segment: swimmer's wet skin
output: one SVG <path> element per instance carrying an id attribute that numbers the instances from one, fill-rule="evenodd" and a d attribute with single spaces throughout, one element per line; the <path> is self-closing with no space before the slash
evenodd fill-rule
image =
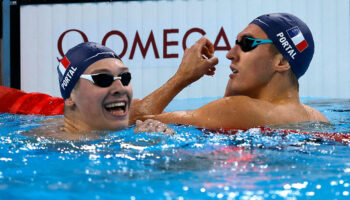
<path id="1" fill-rule="evenodd" d="M 262 15 L 251 22 L 237 37 L 237 44 L 225 55 L 231 62 L 230 68 L 232 69 L 224 97 L 195 110 L 166 113 L 162 113 L 164 109 L 173 98 L 183 89 L 205 75 L 214 75 L 218 60 L 214 55 L 214 46 L 208 39 L 202 38 L 194 44 L 191 48 L 186 50 L 181 64 L 175 75 L 163 86 L 142 100 L 131 106 L 132 92 L 131 85 L 123 78 L 128 69 L 111 49 L 95 43 L 83 43 L 69 50 L 58 67 L 60 86 L 62 96 L 65 100 L 64 132 L 71 133 L 88 132 L 94 130 L 119 130 L 129 125 L 129 119 L 132 124 L 138 119 L 156 119 L 168 123 L 177 123 L 188 124 L 208 128 L 248 128 L 267 125 L 304 122 L 302 121 L 328 121 L 321 113 L 300 103 L 298 89 L 298 78 L 304 74 L 308 67 L 313 56 L 314 46 L 311 32 L 303 21 L 290 14 L 284 13 Z M 110 74 L 111 80 L 106 83 L 93 80 L 93 76 L 101 72 Z M 131 112 L 129 117 L 129 107 Z"/>
<path id="2" fill-rule="evenodd" d="M 67 52 L 57 68 L 59 76 L 59 82 L 61 94 L 65 101 L 64 110 L 64 131 L 72 133 L 110 130 L 119 130 L 129 126 L 129 110 L 133 93 L 132 88 L 130 83 L 131 75 L 128 69 L 112 49 L 93 42 L 84 42 L 72 48 Z"/>
<path id="3" fill-rule="evenodd" d="M 56 123 L 46 122 L 51 127 L 44 127 L 32 131 L 33 135 L 48 137 L 65 140 L 75 140 L 96 139 L 106 133 L 105 131 L 117 131 L 126 128 L 129 124 L 129 117 L 131 102 L 133 94 L 132 88 L 130 83 L 131 79 L 131 75 L 128 69 L 112 49 L 93 42 L 84 42 L 68 50 L 64 57 L 61 60 L 57 68 L 59 79 L 59 83 L 61 94 L 64 100 L 64 118 L 55 118 Z"/>
<path id="4" fill-rule="evenodd" d="M 175 137 L 157 133 L 145 134 L 135 134 L 131 128 L 110 134 L 102 139 L 75 142 L 38 138 L 33 139 L 19 135 L 22 131 L 38 126 L 37 122 L 45 117 L 2 114 L 0 118 L 0 181 L 3 186 L 0 190 L 1 199 L 23 199 L 36 200 L 39 193 L 49 199 L 66 196 L 73 196 L 77 199 L 89 199 L 93 198 L 108 199 L 112 196 L 131 199 L 145 199 L 145 195 L 158 199 L 177 198 L 190 199 L 288 199 L 348 199 L 350 190 L 349 161 L 350 146 L 335 142 L 329 139 L 317 139 L 312 135 L 295 134 L 291 132 L 287 135 L 281 130 L 273 131 L 270 135 L 269 130 L 253 128 L 246 131 L 239 130 L 234 136 L 201 131 L 192 126 L 172 126 L 176 131 Z M 321 128 L 319 123 L 305 123 L 303 127 L 309 132 L 316 131 L 350 133 L 350 102 L 344 100 L 342 104 L 334 104 L 323 99 L 307 104 L 330 112 L 325 113 L 335 125 Z M 181 110 L 209 102 L 204 97 L 188 101 L 177 102 L 166 109 L 173 110 Z M 133 188 L 133 192 L 127 193 L 130 189 Z"/>
<path id="5" fill-rule="evenodd" d="M 57 68 L 59 79 L 59 86 L 64 102 L 59 108 L 64 110 L 64 118 L 55 118 L 46 122 L 49 127 L 45 126 L 34 130 L 29 133 L 37 136 L 50 137 L 65 140 L 76 140 L 95 139 L 105 134 L 105 131 L 117 131 L 125 128 L 129 126 L 129 122 L 133 92 L 130 82 L 131 80 L 131 74 L 129 70 L 115 53 L 109 48 L 93 42 L 84 42 L 70 49 L 61 60 Z M 163 126 L 159 126 L 159 122 L 156 127 L 151 127 L 153 123 L 146 123 L 142 126 L 142 130 L 147 132 L 156 130 L 161 132 L 172 133 Z M 29 96 L 24 92 L 19 91 L 17 96 L 20 98 Z M 9 92 L 0 92 L 6 95 L 13 90 L 9 90 Z M 49 97 L 49 95 L 42 94 L 40 96 Z M 38 111 L 38 106 L 35 106 L 35 110 Z M 21 105 L 16 102 L 15 106 Z M 30 114 L 38 114 L 36 113 L 27 113 Z M 135 120 L 130 121 L 135 122 Z"/>
<path id="6" fill-rule="evenodd" d="M 75 140 L 96 139 L 110 131 L 118 131 L 129 126 L 129 122 L 133 92 L 130 82 L 132 77 L 130 71 L 112 49 L 93 42 L 84 42 L 68 50 L 60 62 L 57 68 L 59 79 L 59 83 L 61 94 L 64 100 L 64 115 L 63 119 L 55 118 L 57 123 L 47 123 L 53 125 L 50 127 L 42 127 L 31 132 L 35 135 L 65 140 Z M 141 130 L 147 131 L 153 129 L 146 123 Z M 161 129 L 166 133 L 166 128 Z"/>
<path id="7" fill-rule="evenodd" d="M 170 80 L 149 96 L 143 111 L 143 115 L 138 119 L 156 119 L 166 123 L 188 124 L 211 129 L 220 128 L 239 128 L 243 129 L 274 124 L 284 124 L 313 121 L 329 122 L 323 114 L 313 108 L 303 105 L 299 99 L 299 86 L 298 79 L 305 73 L 308 68 L 314 53 L 314 42 L 311 32 L 305 23 L 295 16 L 287 13 L 276 13 L 259 16 L 255 19 L 242 31 L 238 34 L 236 45 L 230 49 L 226 56 L 231 61 L 230 68 L 232 72 L 229 76 L 224 97 L 209 103 L 195 110 L 161 113 L 165 107 L 180 91 L 206 74 L 214 75 L 210 69 L 219 62 L 214 56 L 214 47 L 208 39 L 202 38 L 194 44 L 191 48 L 186 50 L 181 64 L 178 70 Z"/>

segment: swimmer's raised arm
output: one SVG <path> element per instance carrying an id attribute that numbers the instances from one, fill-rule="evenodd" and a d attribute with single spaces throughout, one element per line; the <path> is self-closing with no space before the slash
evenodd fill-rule
<path id="1" fill-rule="evenodd" d="M 214 55 L 214 47 L 212 43 L 206 38 L 203 37 L 195 43 L 191 48 L 185 50 L 183 58 L 178 70 L 177 71 L 174 76 L 169 79 L 165 84 L 143 99 L 139 101 L 134 101 L 131 108 L 130 119 L 130 124 L 134 124 L 137 119 L 142 119 L 142 115 L 151 115 L 160 114 L 173 98 L 181 91 L 186 87 L 192 83 L 196 81 L 205 75 L 214 75 L 215 68 L 214 66 L 218 63 L 218 59 Z"/>

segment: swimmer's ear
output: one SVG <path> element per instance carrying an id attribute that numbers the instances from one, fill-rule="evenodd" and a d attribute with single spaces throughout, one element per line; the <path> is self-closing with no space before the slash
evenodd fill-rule
<path id="1" fill-rule="evenodd" d="M 287 71 L 291 68 L 288 62 L 282 55 L 283 54 L 278 54 L 276 57 L 275 62 L 276 60 L 275 65 L 275 70 L 278 72 L 282 72 Z"/>
<path id="2" fill-rule="evenodd" d="M 65 105 L 68 107 L 73 108 L 75 107 L 75 103 L 70 96 L 69 99 L 68 97 L 65 101 Z"/>

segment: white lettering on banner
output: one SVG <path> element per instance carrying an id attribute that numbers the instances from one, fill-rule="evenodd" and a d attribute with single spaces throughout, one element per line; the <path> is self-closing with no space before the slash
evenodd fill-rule
<path id="1" fill-rule="evenodd" d="M 63 83 L 62 81 L 61 86 L 64 90 L 66 88 L 70 81 L 77 69 L 77 67 L 73 67 L 73 65 L 66 74 L 66 76 L 64 78 Z"/>
<path id="2" fill-rule="evenodd" d="M 292 59 L 296 59 L 295 58 L 296 53 L 293 48 L 289 43 L 283 33 L 284 32 L 281 32 L 276 35 L 277 36 L 279 37 L 279 42 L 280 42 L 282 46 L 285 50 L 290 56 Z"/>

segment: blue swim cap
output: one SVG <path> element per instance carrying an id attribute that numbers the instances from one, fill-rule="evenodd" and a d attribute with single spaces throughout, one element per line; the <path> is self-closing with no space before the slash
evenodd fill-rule
<path id="1" fill-rule="evenodd" d="M 308 68 L 313 56 L 314 50 L 314 43 L 311 31 L 309 29 L 305 23 L 295 16 L 291 14 L 285 13 L 276 13 L 272 14 L 268 14 L 262 15 L 253 20 L 251 23 L 259 26 L 268 36 L 279 51 L 289 63 L 294 73 L 298 79 L 305 73 Z"/>
<path id="2" fill-rule="evenodd" d="M 70 49 L 63 58 L 58 65 L 57 69 L 59 76 L 59 81 L 61 94 L 64 100 L 70 97 L 70 94 L 80 77 L 89 66 L 99 60 L 106 58 L 115 58 L 121 60 L 118 55 L 116 55 L 114 51 L 109 48 L 93 42 L 84 42 Z"/>

